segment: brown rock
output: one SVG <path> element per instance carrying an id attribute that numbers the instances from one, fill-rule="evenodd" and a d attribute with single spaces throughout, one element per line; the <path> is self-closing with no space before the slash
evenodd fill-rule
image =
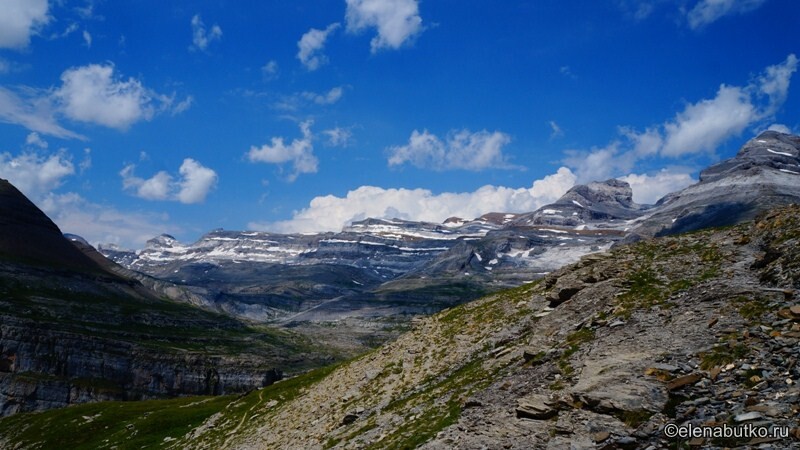
<path id="1" fill-rule="evenodd" d="M 610 433 L 607 431 L 602 431 L 595 433 L 593 437 L 594 442 L 598 443 L 602 442 L 606 440 L 610 437 Z"/>
<path id="2" fill-rule="evenodd" d="M 715 317 L 708 322 L 708 327 L 710 328 L 717 324 L 719 320 L 717 317 Z"/>
<path id="3" fill-rule="evenodd" d="M 667 389 L 671 391 L 679 389 L 687 385 L 693 384 L 699 381 L 703 376 L 699 373 L 694 373 L 674 379 L 667 384 Z"/>
<path id="4" fill-rule="evenodd" d="M 518 400 L 518 406 L 516 409 L 516 416 L 519 418 L 526 418 L 538 420 L 545 420 L 555 416 L 559 412 L 548 403 L 552 403 L 548 397 L 544 395 L 534 394 Z"/>
<path id="5" fill-rule="evenodd" d="M 797 316 L 795 317 L 800 317 L 800 305 L 794 305 L 789 308 L 789 309 L 792 315 Z"/>
<path id="6" fill-rule="evenodd" d="M 717 366 L 716 366 L 709 370 L 709 378 L 714 382 L 721 372 L 721 367 Z"/>

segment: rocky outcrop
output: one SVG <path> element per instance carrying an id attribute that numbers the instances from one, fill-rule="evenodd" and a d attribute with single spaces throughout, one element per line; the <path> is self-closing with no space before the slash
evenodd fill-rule
<path id="1" fill-rule="evenodd" d="M 573 187 L 556 202 L 540 208 L 534 212 L 517 216 L 511 223 L 512 226 L 531 225 L 544 225 L 568 227 L 615 228 L 622 228 L 627 221 L 640 217 L 647 210 L 646 206 L 636 204 L 633 200 L 631 186 L 626 182 L 614 179 L 610 179 L 603 182 L 594 182 L 583 185 L 577 185 Z"/>
<path id="2" fill-rule="evenodd" d="M 712 227 L 727 226 L 753 219 L 760 213 L 800 201 L 800 137 L 767 130 L 746 143 L 734 158 L 720 162 L 702 171 L 699 182 L 680 191 L 666 196 L 657 203 L 652 211 L 630 230 L 635 233 L 647 236 L 672 234 Z"/>

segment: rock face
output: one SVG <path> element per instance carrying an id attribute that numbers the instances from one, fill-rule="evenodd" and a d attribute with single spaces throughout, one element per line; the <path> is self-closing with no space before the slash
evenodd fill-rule
<path id="1" fill-rule="evenodd" d="M 690 231 L 704 228 L 730 225 L 753 219 L 758 213 L 800 201 L 800 137 L 767 130 L 745 144 L 735 157 L 712 166 L 701 172 L 699 183 L 665 197 L 656 204 L 651 213 L 644 217 L 631 231 L 642 235 L 665 235 Z"/>
<path id="2" fill-rule="evenodd" d="M 587 227 L 620 228 L 628 221 L 642 216 L 648 207 L 636 204 L 632 198 L 632 190 L 628 183 L 614 179 L 610 179 L 603 182 L 594 182 L 584 185 L 577 185 L 572 188 L 556 202 L 545 206 L 532 213 L 523 214 L 514 219 L 512 225 L 550 225 L 570 227 L 574 227 L 583 225 Z"/>
<path id="3" fill-rule="evenodd" d="M 192 394 L 215 394 L 241 392 L 268 385 L 281 378 L 280 368 L 295 370 L 322 363 L 325 351 L 304 361 L 300 340 L 288 332 L 266 335 L 234 319 L 205 311 L 190 305 L 196 299 L 179 287 L 141 276 L 110 262 L 77 237 L 71 243 L 48 218 L 16 189 L 5 181 L 0 181 L 0 415 L 65 406 L 69 404 L 101 400 L 128 400 Z M 167 293 L 183 303 L 166 300 Z"/>

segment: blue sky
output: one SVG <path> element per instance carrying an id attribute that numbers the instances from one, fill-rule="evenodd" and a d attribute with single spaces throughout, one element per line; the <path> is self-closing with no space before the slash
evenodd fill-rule
<path id="1" fill-rule="evenodd" d="M 692 183 L 703 166 L 733 155 L 746 140 L 768 128 L 797 133 L 800 128 L 800 98 L 791 85 L 797 64 L 800 3 L 792 0 L 622 0 L 578 1 L 397 0 L 189 1 L 179 2 L 84 0 L 0 0 L 0 176 L 11 180 L 49 214 L 64 231 L 83 235 L 92 242 L 110 242 L 140 248 L 146 239 L 164 231 L 189 242 L 213 228 L 306 232 L 339 229 L 349 221 L 372 216 L 438 221 L 454 215 L 471 218 L 490 211 L 527 212 L 556 199 L 575 183 L 618 177 L 632 183 L 636 201 L 653 203 L 662 195 Z"/>

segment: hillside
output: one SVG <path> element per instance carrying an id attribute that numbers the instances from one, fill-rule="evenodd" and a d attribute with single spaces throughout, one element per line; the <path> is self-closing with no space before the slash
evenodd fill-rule
<path id="1" fill-rule="evenodd" d="M 102 400 L 130 400 L 206 394 L 239 393 L 271 384 L 281 378 L 284 372 L 296 372 L 331 362 L 338 354 L 293 332 L 256 326 L 190 305 L 192 297 L 180 288 L 157 280 L 145 279 L 68 240 L 48 217 L 4 179 L 0 181 L 0 354 L 0 416 Z"/>
<path id="2" fill-rule="evenodd" d="M 489 296 L 418 321 L 412 331 L 389 344 L 345 364 L 286 381 L 215 405 L 182 422 L 161 429 L 155 448 L 401 448 L 589 448 L 677 448 L 684 444 L 666 439 L 660 430 L 668 423 L 790 426 L 792 436 L 751 442 L 769 442 L 774 449 L 796 448 L 800 435 L 798 431 L 800 308 L 796 293 L 800 285 L 800 207 L 792 206 L 760 216 L 755 222 L 734 227 L 661 238 L 618 247 L 605 254 L 588 256 L 532 284 Z M 20 415 L 0 421 L 0 434 L 7 444 L 24 448 L 97 429 L 91 417 L 103 417 L 109 407 L 85 406 L 33 415 Z M 137 442 L 136 427 L 148 425 L 145 410 L 164 415 L 174 406 L 164 403 L 137 406 L 133 403 L 118 406 L 129 410 L 112 433 L 91 437 L 111 445 Z M 746 444 L 749 440 L 692 441 L 712 449 Z M 195 402 L 181 417 L 207 403 Z"/>

